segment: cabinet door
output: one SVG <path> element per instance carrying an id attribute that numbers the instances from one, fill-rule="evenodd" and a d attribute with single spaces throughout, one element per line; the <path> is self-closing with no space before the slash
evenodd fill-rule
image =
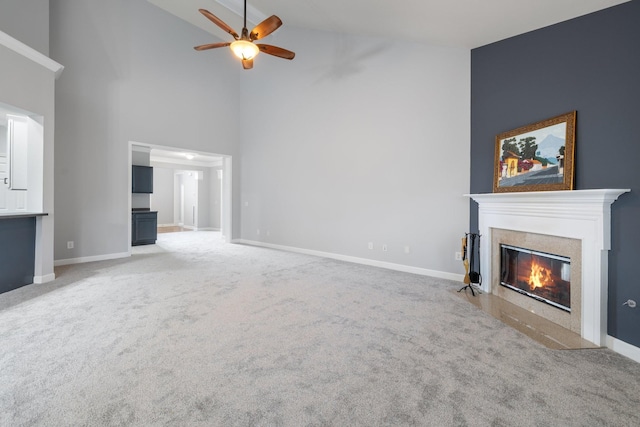
<path id="1" fill-rule="evenodd" d="M 9 291 L 25 285 L 33 283 L 34 271 L 36 221 L 34 217 L 24 218 L 0 219 L 0 293 Z"/>
<path id="2" fill-rule="evenodd" d="M 157 212 L 145 212 L 143 213 L 132 213 L 132 245 L 149 244 L 155 243 L 157 236 Z"/>
<path id="3" fill-rule="evenodd" d="M 27 168 L 26 159 L 26 139 L 22 140 L 22 144 L 15 144 L 14 119 L 9 119 L 6 126 L 0 126 L 0 130 L 3 134 L 0 138 L 0 213 L 7 212 L 11 212 L 26 211 L 27 194 L 26 190 L 16 190 L 16 185 L 26 187 L 25 177 L 19 177 L 17 181 L 10 175 L 16 175 L 16 167 L 21 168 L 26 174 Z M 24 160 L 24 165 L 20 166 L 16 166 L 15 157 Z M 16 148 L 20 149 L 24 148 L 25 152 L 20 153 L 16 153 Z M 13 165 L 13 170 L 11 167 L 12 159 L 14 156 Z"/>
<path id="4" fill-rule="evenodd" d="M 153 193 L 153 168 L 148 166 L 132 165 L 132 193 Z"/>
<path id="5" fill-rule="evenodd" d="M 26 121 L 16 118 L 9 118 L 8 123 L 8 157 L 8 181 L 9 189 L 14 190 L 26 190 L 28 181 L 28 134 Z"/>

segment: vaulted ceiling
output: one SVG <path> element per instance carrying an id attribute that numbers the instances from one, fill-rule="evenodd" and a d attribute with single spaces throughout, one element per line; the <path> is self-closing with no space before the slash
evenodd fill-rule
<path id="1" fill-rule="evenodd" d="M 455 47 L 474 48 L 623 3 L 629 0 L 385 0 L 255 0 L 248 2 L 248 8 L 256 11 L 258 16 L 264 18 L 273 14 L 281 17 L 285 27 L 292 27 L 402 39 Z M 207 9 L 238 31 L 242 28 L 242 18 L 223 5 L 231 6 L 241 13 L 243 8 L 242 0 L 148 0 L 148 1 L 226 41 L 230 37 L 197 12 L 199 8 Z"/>

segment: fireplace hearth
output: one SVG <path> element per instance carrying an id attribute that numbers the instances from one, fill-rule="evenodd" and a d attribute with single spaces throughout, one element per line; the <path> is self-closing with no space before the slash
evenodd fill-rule
<path id="1" fill-rule="evenodd" d="M 558 255 L 508 245 L 500 244 L 500 285 L 519 293 L 567 312 L 571 312 L 571 267 L 570 258 Z"/>

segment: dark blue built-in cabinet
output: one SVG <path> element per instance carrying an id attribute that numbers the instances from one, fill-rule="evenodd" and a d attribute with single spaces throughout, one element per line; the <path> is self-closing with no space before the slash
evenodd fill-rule
<path id="1" fill-rule="evenodd" d="M 153 193 L 153 167 L 148 166 L 132 165 L 132 193 Z"/>
<path id="2" fill-rule="evenodd" d="M 36 216 L 22 217 L 0 217 L 0 293 L 7 292 L 25 285 L 33 283 L 34 275 L 35 240 L 36 232 Z"/>
<path id="3" fill-rule="evenodd" d="M 132 246 L 150 244 L 155 244 L 157 237 L 157 211 L 140 210 L 142 211 L 132 211 Z"/>

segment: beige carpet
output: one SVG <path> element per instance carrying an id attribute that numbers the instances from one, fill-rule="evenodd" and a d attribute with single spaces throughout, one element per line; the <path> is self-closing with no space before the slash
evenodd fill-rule
<path id="1" fill-rule="evenodd" d="M 132 258 L 59 268 L 55 283 L 29 286 L 0 295 L 0 426 L 12 426 L 564 426 L 640 426 L 640 365 L 606 349 L 567 351 L 547 349 L 452 293 L 460 283 L 260 248 L 220 243 L 218 232 L 159 234 L 157 245 L 136 247 Z"/>

